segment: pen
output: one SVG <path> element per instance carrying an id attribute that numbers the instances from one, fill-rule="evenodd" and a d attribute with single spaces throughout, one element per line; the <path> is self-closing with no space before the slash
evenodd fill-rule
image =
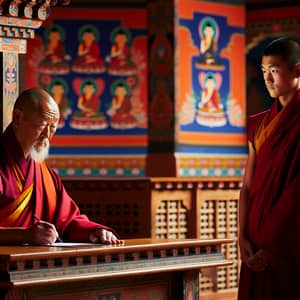
<path id="1" fill-rule="evenodd" d="M 59 235 L 56 229 L 56 239 L 57 237 L 56 242 L 62 242 L 62 240 Z M 42 221 L 41 220 L 40 218 L 35 215 L 34 214 L 34 219 L 38 222 Z"/>

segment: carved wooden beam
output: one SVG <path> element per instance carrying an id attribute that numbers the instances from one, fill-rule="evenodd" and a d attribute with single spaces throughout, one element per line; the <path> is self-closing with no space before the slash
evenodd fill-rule
<path id="1" fill-rule="evenodd" d="M 26 39 L 31 39 L 35 37 L 34 33 L 50 15 L 52 9 L 56 6 L 66 6 L 70 4 L 70 0 L 0 0 L 0 52 L 9 52 L 26 53 Z"/>

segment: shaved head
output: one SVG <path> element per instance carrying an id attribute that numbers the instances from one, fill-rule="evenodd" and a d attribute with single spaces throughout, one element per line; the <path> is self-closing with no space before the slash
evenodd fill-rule
<path id="1" fill-rule="evenodd" d="M 50 105 L 54 110 L 56 106 L 57 110 L 58 111 L 59 111 L 58 106 L 54 99 L 51 96 L 51 95 L 44 90 L 40 88 L 31 88 L 22 92 L 17 99 L 14 105 L 14 110 L 18 109 L 24 112 L 25 117 L 28 117 L 34 112 L 44 113 L 45 109 L 45 107 Z"/>

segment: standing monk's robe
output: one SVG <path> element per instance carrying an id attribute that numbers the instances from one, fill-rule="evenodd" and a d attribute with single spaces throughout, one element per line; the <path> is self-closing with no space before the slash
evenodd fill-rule
<path id="1" fill-rule="evenodd" d="M 274 103 L 270 110 L 249 118 L 249 139 L 253 141 L 256 152 L 256 165 L 250 191 L 249 203 L 250 207 L 248 223 L 248 238 L 255 245 L 256 249 L 266 249 L 271 255 L 271 262 L 264 272 L 255 272 L 248 269 L 246 265 L 242 263 L 239 286 L 239 300 L 300 300 L 300 294 L 300 89 L 285 108 L 280 111 L 278 102 Z"/>
<path id="2" fill-rule="evenodd" d="M 80 214 L 79 208 L 66 192 L 58 175 L 52 170 L 47 167 L 45 163 L 36 163 L 31 158 L 27 159 L 25 158 L 21 147 L 17 141 L 11 125 L 9 126 L 0 138 L 0 227 L 27 227 L 33 225 L 35 221 L 34 215 L 44 221 L 50 222 L 55 225 L 59 234 L 64 241 L 81 242 L 89 242 L 89 236 L 90 232 L 100 229 L 106 229 L 113 231 L 109 228 L 91 221 L 84 215 Z"/>

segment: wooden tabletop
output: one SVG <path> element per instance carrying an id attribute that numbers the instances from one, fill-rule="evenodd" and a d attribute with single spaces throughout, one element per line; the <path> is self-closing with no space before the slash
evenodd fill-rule
<path id="1" fill-rule="evenodd" d="M 119 246 L 112 246 L 92 244 L 77 246 L 70 246 L 61 247 L 51 246 L 0 246 L 0 286 L 27 286 L 79 281 L 86 280 L 118 277 L 123 276 L 135 276 L 138 274 L 151 274 L 163 272 L 180 271 L 212 267 L 224 266 L 232 264 L 232 261 L 226 259 L 222 250 L 222 245 L 233 242 L 231 239 L 214 239 L 210 240 L 188 239 L 178 240 L 166 239 L 130 239 L 125 241 L 125 245 Z"/>
<path id="2" fill-rule="evenodd" d="M 9 260 L 11 261 L 19 259 L 44 258 L 42 257 L 60 256 L 79 255 L 99 253 L 99 254 L 116 253 L 123 253 L 135 251 L 160 250 L 164 249 L 194 247 L 215 246 L 227 243 L 231 243 L 232 239 L 210 239 L 206 240 L 200 239 L 157 239 L 145 238 L 143 239 L 131 239 L 125 240 L 125 245 L 113 245 L 91 244 L 76 246 L 76 242 L 73 246 L 61 246 L 50 245 L 36 246 L 22 245 L 24 246 L 0 246 L 0 261 Z"/>

